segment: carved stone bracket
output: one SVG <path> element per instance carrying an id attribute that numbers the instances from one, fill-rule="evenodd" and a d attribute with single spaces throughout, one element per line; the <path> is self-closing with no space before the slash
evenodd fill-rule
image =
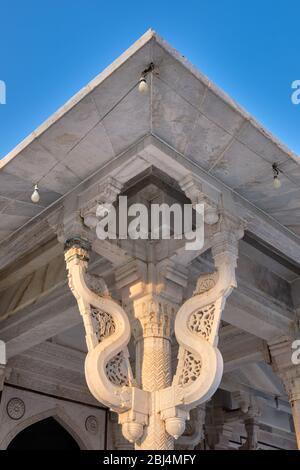
<path id="1" fill-rule="evenodd" d="M 173 449 L 175 439 L 182 435 L 191 410 L 209 399 L 219 386 L 223 370 L 223 359 L 217 347 L 219 325 L 226 298 L 236 285 L 235 274 L 238 241 L 242 233 L 238 226 L 227 222 L 221 214 L 212 236 L 212 254 L 217 272 L 200 276 L 193 296 L 182 304 L 184 289 L 187 284 L 187 269 L 169 260 L 156 264 L 133 260 L 116 270 L 116 284 L 122 294 L 122 306 L 111 298 L 103 280 L 89 276 L 87 272 L 90 245 L 88 241 L 79 237 L 74 237 L 65 243 L 65 255 L 70 287 L 78 303 L 85 327 L 88 350 L 85 365 L 86 379 L 91 392 L 95 398 L 117 412 L 124 436 L 131 442 L 135 442 L 137 449 Z M 176 373 L 172 379 L 171 360 L 171 335 L 173 328 L 179 346 L 178 363 Z M 135 379 L 129 362 L 128 345 L 131 335 L 131 325 L 136 344 L 136 375 Z"/>
<path id="2" fill-rule="evenodd" d="M 157 392 L 157 405 L 166 424 L 167 431 L 176 438 L 184 432 L 185 422 L 189 415 L 189 410 L 206 401 L 213 395 L 220 383 L 223 371 L 223 362 L 221 354 L 217 348 L 218 338 L 218 330 L 222 312 L 227 297 L 236 285 L 235 272 L 237 257 L 237 243 L 242 233 L 233 230 L 229 231 L 219 231 L 215 233 L 212 246 L 212 253 L 217 270 L 215 274 L 209 276 L 206 274 L 198 280 L 195 295 L 184 303 L 177 313 L 175 321 L 175 333 L 179 346 L 178 365 L 171 387 Z"/>
<path id="3" fill-rule="evenodd" d="M 191 201 L 193 205 L 200 204 L 204 204 L 204 218 L 205 222 L 209 225 L 213 225 L 218 221 L 219 217 L 218 208 L 218 204 L 219 194 L 214 190 L 206 184 L 204 189 L 204 184 L 198 180 L 196 178 L 193 174 L 187 174 L 179 183 L 181 188 L 186 195 Z"/>
<path id="4" fill-rule="evenodd" d="M 113 204 L 116 200 L 122 189 L 123 184 L 113 177 L 110 177 L 102 183 L 99 183 L 81 195 L 81 209 L 80 214 L 84 221 L 85 226 L 93 229 L 97 226 L 98 219 L 96 215 L 97 208 L 99 204 Z"/>
<path id="5" fill-rule="evenodd" d="M 111 299 L 103 280 L 102 284 L 102 290 L 92 290 L 88 285 L 91 279 L 87 280 L 87 269 L 89 258 L 89 242 L 80 238 L 74 238 L 66 241 L 65 246 L 65 258 L 68 271 L 69 285 L 77 301 L 85 328 L 88 351 L 85 363 L 86 379 L 91 392 L 97 400 L 108 406 L 113 410 L 118 412 L 125 437 L 132 442 L 136 441 L 143 433 L 143 428 L 148 419 L 148 405 L 149 399 L 147 392 L 139 389 L 135 386 L 129 360 L 129 356 L 127 347 L 131 334 L 130 325 L 126 314 L 120 305 Z"/>
<path id="6" fill-rule="evenodd" d="M 67 240 L 71 239 L 76 235 L 91 242 L 96 238 L 95 230 L 98 220 L 96 213 L 97 208 L 99 204 L 114 203 L 123 187 L 122 183 L 112 177 L 110 177 L 105 180 L 94 185 L 81 193 L 79 196 L 65 199 L 63 206 L 52 212 L 47 218 L 48 223 L 57 235 L 59 242 L 63 243 Z"/>

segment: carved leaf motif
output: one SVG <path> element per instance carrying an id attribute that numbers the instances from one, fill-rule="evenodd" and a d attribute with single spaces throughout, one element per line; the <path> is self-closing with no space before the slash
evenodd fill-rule
<path id="1" fill-rule="evenodd" d="M 184 351 L 183 362 L 183 366 L 182 371 L 179 377 L 179 385 L 186 386 L 197 380 L 197 379 L 200 375 L 201 371 L 201 366 L 202 366 L 200 358 L 196 358 L 190 351 L 186 350 Z"/>
<path id="2" fill-rule="evenodd" d="M 124 355 L 122 350 L 106 364 L 106 373 L 108 378 L 114 385 L 121 386 L 129 386 L 128 371 L 128 366 Z M 94 307 L 91 307 L 91 314 L 94 321 L 96 332 L 97 337 L 100 342 L 105 338 L 111 335 L 115 332 L 116 326 L 112 316 L 108 313 Z"/>
<path id="3" fill-rule="evenodd" d="M 216 305 L 213 303 L 191 314 L 188 320 L 188 329 L 192 332 L 208 341 L 210 337 L 212 330 L 215 314 Z M 202 364 L 200 357 L 195 357 L 189 350 L 185 349 L 181 352 L 181 357 L 179 370 L 181 370 L 178 381 L 179 384 L 183 386 L 187 386 L 196 380 L 200 376 Z"/>
<path id="4" fill-rule="evenodd" d="M 204 274 L 199 278 L 197 282 L 195 291 L 194 291 L 193 295 L 199 295 L 203 293 L 208 291 L 214 287 L 216 283 L 217 275 L 216 273 L 211 273 L 207 274 Z"/>
<path id="5" fill-rule="evenodd" d="M 95 332 L 100 343 L 104 338 L 105 338 L 109 336 L 115 332 L 115 323 L 112 317 L 109 313 L 103 311 L 95 307 L 91 307 L 91 314 L 95 328 Z"/>
<path id="6" fill-rule="evenodd" d="M 108 378 L 114 385 L 123 386 L 129 386 L 128 371 L 126 361 L 124 356 L 123 351 L 121 351 L 107 363 L 106 368 L 106 373 Z"/>
<path id="7" fill-rule="evenodd" d="M 209 340 L 211 333 L 214 319 L 215 309 L 215 304 L 212 304 L 204 308 L 191 314 L 188 321 L 188 326 L 189 330 L 197 334 L 197 335 L 201 335 L 204 339 Z"/>

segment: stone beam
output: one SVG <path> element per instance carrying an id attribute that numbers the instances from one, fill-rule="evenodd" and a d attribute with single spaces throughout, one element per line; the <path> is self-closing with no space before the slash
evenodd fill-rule
<path id="1" fill-rule="evenodd" d="M 98 254 L 112 263 L 115 268 L 134 259 L 129 255 L 125 249 L 118 245 L 118 243 L 113 243 L 113 241 L 107 240 L 103 240 L 95 239 L 92 244 L 92 250 Z"/>
<path id="2" fill-rule="evenodd" d="M 242 287 L 239 287 L 228 300 L 223 313 L 223 320 L 245 331 L 262 339 L 267 340 L 281 336 L 284 332 L 289 334 L 293 326 L 293 317 L 285 310 L 274 303 L 266 299 L 263 295 L 259 295 L 248 288 L 248 292 L 242 291 Z"/>
<path id="3" fill-rule="evenodd" d="M 84 365 L 85 353 L 51 342 L 46 341 L 18 355 L 11 358 L 8 363 L 7 384 L 16 385 L 63 398 L 70 399 L 88 404 L 99 406 L 88 390 L 84 374 Z M 47 370 L 47 374 L 45 376 L 45 370 Z"/>
<path id="4" fill-rule="evenodd" d="M 266 360 L 266 343 L 262 340 L 231 325 L 228 325 L 220 329 L 220 338 L 219 347 L 222 354 L 225 366 L 223 371 L 229 372 L 238 368 L 246 364 L 258 362 Z"/>
<path id="5" fill-rule="evenodd" d="M 30 305 L 23 308 L 16 313 L 0 323 L 0 336 L 6 343 L 8 359 L 58 334 L 59 333 L 77 325 L 81 320 L 77 306 L 71 293 L 70 293 L 64 285 L 62 288 L 56 289 L 47 296 L 37 301 L 34 306 Z"/>
<path id="6" fill-rule="evenodd" d="M 44 245 L 54 237 L 54 233 L 48 223 L 45 219 L 38 219 L 35 223 L 31 223 L 6 241 L 1 242 L 0 249 L 0 270 L 4 269 L 8 266 L 14 263 L 28 253 L 31 253 L 35 251 L 37 247 Z"/>
<path id="7" fill-rule="evenodd" d="M 25 278 L 28 274 L 33 272 L 48 263 L 60 254 L 63 255 L 63 250 L 61 244 L 58 243 L 56 237 L 47 243 L 40 246 L 32 253 L 24 257 L 19 261 L 17 266 L 14 264 L 9 266 L 9 268 L 5 270 L 1 273 L 0 280 L 0 291 L 14 284 L 19 280 Z"/>

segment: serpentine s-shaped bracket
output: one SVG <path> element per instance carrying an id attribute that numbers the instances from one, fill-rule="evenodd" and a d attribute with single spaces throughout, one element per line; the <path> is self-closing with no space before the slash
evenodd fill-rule
<path id="1" fill-rule="evenodd" d="M 212 252 L 217 272 L 200 276 L 194 296 L 189 299 L 179 308 L 175 320 L 175 335 L 179 345 L 178 364 L 176 373 L 173 380 L 172 386 L 157 392 L 157 407 L 160 411 L 162 417 L 165 421 L 167 431 L 177 439 L 185 430 L 185 422 L 189 417 L 189 410 L 209 400 L 219 386 L 223 372 L 223 360 L 220 352 L 217 347 L 218 339 L 218 331 L 222 312 L 226 299 L 236 285 L 235 272 L 237 257 L 237 237 L 233 233 L 228 234 L 218 234 L 215 238 L 215 245 L 213 245 Z"/>
<path id="2" fill-rule="evenodd" d="M 225 233 L 219 232 L 214 236 L 212 252 L 217 272 L 200 276 L 194 296 L 186 301 L 179 309 L 175 318 L 175 335 L 179 345 L 178 366 L 172 385 L 166 388 L 150 392 L 142 390 L 136 386 L 129 361 L 128 346 L 131 335 L 130 323 L 124 310 L 119 304 L 111 299 L 102 279 L 102 292 L 96 292 L 89 287 L 87 271 L 89 256 L 88 242 L 79 238 L 68 240 L 65 245 L 65 258 L 67 266 L 70 287 L 76 299 L 84 322 L 88 352 L 85 363 L 86 379 L 90 390 L 96 399 L 118 413 L 124 436 L 131 442 L 137 442 L 142 436 L 151 414 L 160 414 L 167 432 L 176 439 L 184 432 L 186 419 L 188 419 L 190 410 L 210 399 L 220 384 L 223 371 L 223 359 L 217 347 L 219 323 L 226 299 L 236 285 L 235 272 L 237 257 L 237 237 L 233 232 Z"/>
<path id="3" fill-rule="evenodd" d="M 129 441 L 134 442 L 143 434 L 143 427 L 148 423 L 148 412 L 149 394 L 135 386 L 127 348 L 131 335 L 130 323 L 124 310 L 119 304 L 110 298 L 105 288 L 104 294 L 96 293 L 90 289 L 87 283 L 87 270 L 89 258 L 89 243 L 81 238 L 74 238 L 65 242 L 65 258 L 68 272 L 69 286 L 77 301 L 80 312 L 82 316 L 86 334 L 86 340 L 88 351 L 85 362 L 85 374 L 88 386 L 92 394 L 97 400 L 118 413 L 124 435 Z"/>

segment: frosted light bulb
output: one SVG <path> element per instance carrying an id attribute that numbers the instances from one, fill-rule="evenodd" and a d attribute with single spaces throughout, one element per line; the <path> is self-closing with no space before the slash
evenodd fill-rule
<path id="1" fill-rule="evenodd" d="M 145 94 L 148 92 L 149 87 L 145 78 L 141 78 L 139 82 L 138 88 L 140 93 Z"/>
<path id="2" fill-rule="evenodd" d="M 38 203 L 40 199 L 39 191 L 38 189 L 38 185 L 36 184 L 34 188 L 34 190 L 31 196 L 31 199 L 33 203 Z"/>
<path id="3" fill-rule="evenodd" d="M 275 189 L 279 189 L 281 186 L 281 182 L 278 176 L 274 177 L 274 179 L 273 184 Z"/>
<path id="4" fill-rule="evenodd" d="M 279 178 L 279 174 L 280 172 L 278 168 L 278 164 L 277 163 L 273 163 L 272 167 L 273 171 L 273 178 L 274 176 L 273 185 L 275 189 L 277 189 L 281 187 L 281 182 Z"/>

